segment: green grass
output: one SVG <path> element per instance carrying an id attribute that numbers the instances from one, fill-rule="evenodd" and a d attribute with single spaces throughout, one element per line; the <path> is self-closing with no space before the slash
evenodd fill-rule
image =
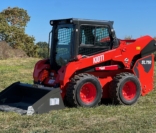
<path id="1" fill-rule="evenodd" d="M 146 96 L 140 98 L 137 104 L 130 106 L 118 106 L 108 105 L 110 106 L 102 105 L 95 108 L 65 108 L 64 110 L 52 111 L 49 113 L 39 115 L 27 116 L 22 116 L 18 114 L 10 112 L 0 112 L 0 132 L 5 133 L 22 133 L 20 132 L 27 133 L 52 133 L 50 132 L 59 133 L 73 132 L 76 133 L 87 133 L 85 132 L 94 133 L 122 133 L 120 132 L 127 133 L 148 133 L 146 132 L 152 133 L 156 132 L 156 89 Z M 18 59 L 14 58 L 16 59 L 0 60 L 0 90 L 2 90 L 14 82 L 19 81 L 27 83 L 32 83 L 32 77 L 33 69 L 35 64 L 39 59 L 30 58 L 24 59 Z"/>

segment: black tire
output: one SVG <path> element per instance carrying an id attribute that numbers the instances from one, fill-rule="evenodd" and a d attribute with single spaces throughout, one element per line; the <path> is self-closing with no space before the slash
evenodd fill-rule
<path id="1" fill-rule="evenodd" d="M 114 104 L 131 105 L 137 102 L 141 94 L 141 88 L 140 83 L 138 79 L 135 75 L 131 74 L 132 73 L 124 72 L 126 73 L 121 73 L 116 75 L 110 85 L 110 97 L 112 101 L 113 105 Z"/>
<path id="2" fill-rule="evenodd" d="M 82 74 L 75 75 L 71 80 L 67 88 L 66 95 L 66 100 L 69 106 L 75 107 L 76 106 L 89 107 L 93 107 L 97 106 L 100 102 L 102 97 L 102 89 L 100 84 L 98 80 L 95 76 L 86 73 L 82 73 Z M 89 91 L 84 90 L 86 89 L 89 89 Z"/>

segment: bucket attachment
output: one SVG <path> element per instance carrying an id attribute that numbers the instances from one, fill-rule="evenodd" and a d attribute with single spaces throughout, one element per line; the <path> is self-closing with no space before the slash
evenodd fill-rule
<path id="1" fill-rule="evenodd" d="M 24 114 L 31 115 L 36 113 L 37 114 L 45 113 L 50 111 L 53 110 L 63 109 L 64 108 L 64 104 L 62 98 L 60 94 L 61 91 L 60 88 L 41 87 L 36 87 L 33 85 L 17 82 L 15 83 L 14 83 L 8 87 L 0 93 L 0 111 L 11 111 L 16 112 L 23 115 Z"/>

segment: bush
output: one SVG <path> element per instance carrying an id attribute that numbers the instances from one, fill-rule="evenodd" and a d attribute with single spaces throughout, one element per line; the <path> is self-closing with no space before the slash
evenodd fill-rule
<path id="1" fill-rule="evenodd" d="M 49 57 L 48 52 L 48 48 L 49 46 L 47 42 L 39 42 L 36 44 L 39 48 L 38 49 L 38 56 L 41 58 L 48 58 Z"/>
<path id="2" fill-rule="evenodd" d="M 26 53 L 22 50 L 18 49 L 14 49 L 10 46 L 4 41 L 1 41 L 0 44 L 0 59 L 4 59 L 16 57 L 27 57 Z"/>

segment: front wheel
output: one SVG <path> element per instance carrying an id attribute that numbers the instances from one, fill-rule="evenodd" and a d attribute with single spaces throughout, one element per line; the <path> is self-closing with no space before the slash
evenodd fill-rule
<path id="1" fill-rule="evenodd" d="M 102 89 L 100 84 L 98 80 L 95 76 L 86 73 L 82 73 L 82 74 L 75 75 L 72 79 L 67 88 L 66 94 L 66 98 L 67 102 L 70 106 L 80 106 L 89 107 L 93 107 L 97 105 L 100 103 L 102 95 Z"/>
<path id="2" fill-rule="evenodd" d="M 136 103 L 139 98 L 141 94 L 141 88 L 140 83 L 137 77 L 134 75 L 130 73 L 128 73 L 124 72 L 126 73 L 121 73 L 116 75 L 110 85 L 110 96 L 112 100 L 113 103 L 116 104 L 132 105 L 132 104 Z"/>

